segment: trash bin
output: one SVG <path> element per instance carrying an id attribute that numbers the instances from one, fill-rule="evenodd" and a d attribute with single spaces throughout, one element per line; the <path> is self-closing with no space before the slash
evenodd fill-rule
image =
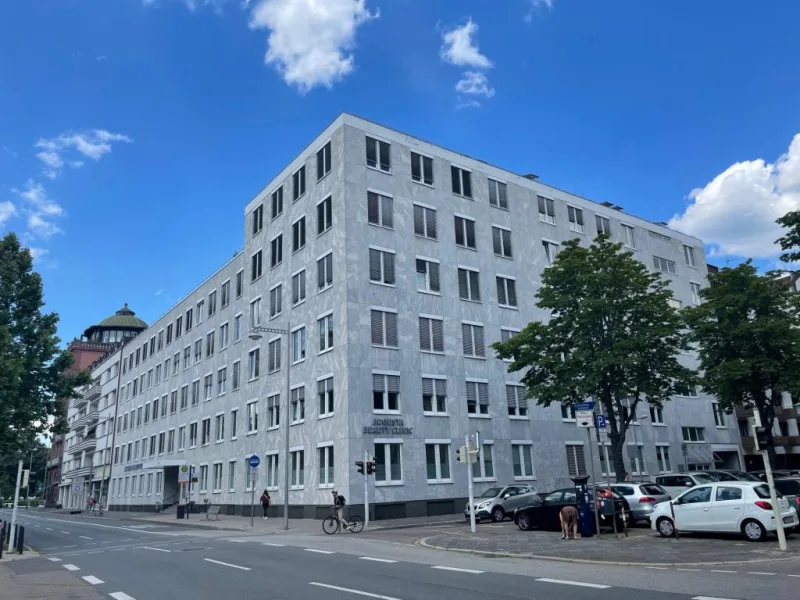
<path id="1" fill-rule="evenodd" d="M 576 497 L 578 505 L 579 521 L 579 531 L 582 537 L 592 537 L 595 531 L 592 501 L 588 486 L 588 476 L 576 477 L 572 478 L 575 485 Z"/>
<path id="2" fill-rule="evenodd" d="M 178 519 L 184 519 L 185 517 L 185 505 L 183 504 L 179 504 L 178 503 L 176 512 L 177 518 Z"/>

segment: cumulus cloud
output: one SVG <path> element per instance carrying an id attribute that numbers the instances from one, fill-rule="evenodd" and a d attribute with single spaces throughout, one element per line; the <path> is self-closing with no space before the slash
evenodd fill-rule
<path id="1" fill-rule="evenodd" d="M 711 246 L 712 254 L 759 258 L 775 257 L 781 251 L 774 241 L 782 236 L 782 230 L 774 221 L 789 211 L 800 209 L 800 134 L 796 134 L 790 144 L 788 150 L 773 163 L 760 159 L 739 162 L 732 165 L 712 179 L 705 187 L 693 190 L 689 196 L 690 204 L 683 212 L 674 216 L 669 223 L 670 227 L 698 237 Z"/>
<path id="2" fill-rule="evenodd" d="M 302 94 L 317 86 L 330 87 L 353 71 L 355 59 L 352 53 L 358 28 L 365 23 L 379 16 L 378 12 L 371 12 L 366 6 L 366 0 L 259 0 L 251 10 L 249 25 L 252 30 L 269 30 L 265 63 L 277 69 L 287 84 L 296 86 Z"/>
<path id="3" fill-rule="evenodd" d="M 38 213 L 34 213 L 28 216 L 28 229 L 32 235 L 44 238 L 48 238 L 63 231 L 60 228 L 52 222 L 45 219 Z"/>
<path id="4" fill-rule="evenodd" d="M 23 190 L 12 188 L 12 191 L 28 202 L 31 211 L 44 215 L 51 216 L 59 216 L 63 214 L 63 208 L 56 202 L 50 199 L 43 185 L 36 181 L 28 179 Z"/>
<path id="5" fill-rule="evenodd" d="M 17 214 L 17 210 L 15 206 L 11 201 L 5 201 L 0 203 L 0 227 L 9 220 Z"/>
<path id="6" fill-rule="evenodd" d="M 466 71 L 456 85 L 456 91 L 463 94 L 484 96 L 490 98 L 495 95 L 495 91 L 489 84 L 487 76 L 483 73 L 474 71 Z"/>
<path id="7" fill-rule="evenodd" d="M 477 44 L 473 42 L 473 36 L 478 30 L 478 25 L 470 19 L 462 26 L 443 32 L 443 43 L 440 50 L 440 56 L 443 61 L 458 66 L 466 66 L 487 69 L 493 66 L 492 61 L 480 52 Z"/>
<path id="8" fill-rule="evenodd" d="M 64 156 L 78 154 L 96 161 L 105 155 L 111 152 L 113 143 L 131 143 L 132 139 L 125 135 L 114 133 L 101 129 L 95 129 L 90 131 L 78 133 L 63 133 L 53 138 L 42 138 L 36 142 L 35 147 L 41 151 L 35 155 L 43 164 L 43 174 L 51 179 L 57 177 L 65 165 L 74 168 L 80 167 L 84 164 L 82 160 L 69 159 L 65 160 Z"/>
<path id="9" fill-rule="evenodd" d="M 45 255 L 49 254 L 49 250 L 47 249 L 36 247 L 28 247 L 29 251 L 34 261 L 38 261 L 42 259 Z"/>

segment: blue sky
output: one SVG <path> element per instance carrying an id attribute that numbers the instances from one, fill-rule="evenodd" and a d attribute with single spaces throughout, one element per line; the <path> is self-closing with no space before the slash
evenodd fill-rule
<path id="1" fill-rule="evenodd" d="M 754 255 L 767 264 L 774 260 L 775 217 L 800 205 L 800 76 L 796 40 L 800 2 L 773 0 L 768 8 L 746 0 L 673 0 L 669 2 L 570 0 L 29 0 L 2 3 L 0 18 L 0 234 L 13 229 L 34 249 L 45 282 L 47 306 L 61 314 L 61 337 L 69 339 L 126 303 L 150 322 L 242 247 L 244 204 L 341 111 L 350 112 L 516 171 L 537 173 L 543 181 L 598 201 L 609 200 L 642 217 L 665 221 L 702 238 L 718 263 Z"/>

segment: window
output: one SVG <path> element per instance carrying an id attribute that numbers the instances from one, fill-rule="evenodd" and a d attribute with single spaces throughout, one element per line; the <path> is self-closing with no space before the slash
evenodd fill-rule
<path id="1" fill-rule="evenodd" d="M 177 354 L 174 354 L 172 363 L 173 365 L 173 376 L 177 375 L 179 373 L 180 367 L 180 353 L 175 353 Z"/>
<path id="2" fill-rule="evenodd" d="M 209 417 L 202 420 L 201 427 L 201 445 L 205 446 L 210 443 L 211 437 L 211 418 Z"/>
<path id="3" fill-rule="evenodd" d="M 254 379 L 259 377 L 260 371 L 260 348 L 255 348 L 249 352 L 249 372 L 248 370 L 250 380 Z"/>
<path id="4" fill-rule="evenodd" d="M 464 322 L 462 325 L 462 343 L 464 356 L 475 358 L 485 358 L 484 335 L 484 330 L 482 325 L 473 323 L 468 323 Z"/>
<path id="5" fill-rule="evenodd" d="M 583 211 L 579 209 L 572 206 L 568 206 L 568 217 L 570 230 L 579 233 L 585 233 L 585 230 L 583 218 Z"/>
<path id="6" fill-rule="evenodd" d="M 664 425 L 663 412 L 663 408 L 659 406 L 654 406 L 650 405 L 649 410 L 651 423 L 654 425 Z"/>
<path id="7" fill-rule="evenodd" d="M 334 411 L 334 400 L 333 377 L 327 377 L 317 382 L 318 390 L 319 415 L 320 417 L 333 415 Z"/>
<path id="8" fill-rule="evenodd" d="M 468 381 L 466 383 L 466 390 L 467 412 L 472 415 L 489 415 L 489 406 L 488 383 L 484 381 Z"/>
<path id="9" fill-rule="evenodd" d="M 321 353 L 333 348 L 334 341 L 333 332 L 333 314 L 329 314 L 318 319 L 319 329 L 319 352 Z"/>
<path id="10" fill-rule="evenodd" d="M 167 346 L 172 343 L 173 333 L 173 324 L 168 324 L 166 330 L 166 344 Z M 138 365 L 139 359 L 138 361 L 139 350 L 137 350 L 137 357 L 136 364 Z"/>
<path id="11" fill-rule="evenodd" d="M 236 460 L 230 460 L 228 464 L 228 488 L 230 492 L 235 491 L 236 464 Z"/>
<path id="12" fill-rule="evenodd" d="M 174 389 L 171 393 L 170 402 L 170 414 L 173 414 L 177 412 L 178 404 L 178 391 Z"/>
<path id="13" fill-rule="evenodd" d="M 206 339 L 206 356 L 209 357 L 213 355 L 215 351 L 215 332 L 213 331 L 207 334 Z"/>
<path id="14" fill-rule="evenodd" d="M 452 165 L 451 166 L 451 170 L 452 190 L 454 194 L 471 199 L 472 197 L 471 182 L 471 172 L 462 168 Z"/>
<path id="15" fill-rule="evenodd" d="M 280 338 L 275 338 L 268 343 L 268 373 L 277 372 L 281 367 L 281 342 Z"/>
<path id="16" fill-rule="evenodd" d="M 334 485 L 334 449 L 333 445 L 325 445 L 318 448 L 319 482 L 319 487 L 330 487 Z"/>
<path id="17" fill-rule="evenodd" d="M 144 424 L 148 423 L 150 419 L 150 403 L 146 403 L 144 406 Z M 118 424 L 119 426 L 123 417 L 118 417 Z M 118 434 L 120 432 L 120 428 L 118 425 L 117 429 Z"/>
<path id="18" fill-rule="evenodd" d="M 253 401 L 248 403 L 246 407 L 247 429 L 247 433 L 252 433 L 258 431 L 258 412 L 257 401 Z"/>
<path id="19" fill-rule="evenodd" d="M 669 473 L 672 471 L 669 452 L 669 446 L 656 445 L 656 453 L 658 468 L 659 473 Z"/>
<path id="20" fill-rule="evenodd" d="M 402 444 L 396 442 L 380 443 L 376 442 L 374 447 L 375 467 L 375 479 L 376 483 L 392 484 L 401 484 L 403 480 L 402 473 Z"/>
<path id="21" fill-rule="evenodd" d="M 193 407 L 198 404 L 200 400 L 200 384 L 199 380 L 192 381 L 192 388 L 191 403 Z"/>
<path id="22" fill-rule="evenodd" d="M 228 345 L 228 333 L 229 327 L 228 323 L 224 323 L 220 325 L 219 332 L 219 349 L 221 350 L 225 349 Z"/>
<path id="23" fill-rule="evenodd" d="M 301 450 L 294 450 L 290 452 L 291 460 L 290 485 L 291 489 L 302 489 L 304 485 L 304 450 L 300 449 Z"/>
<path id="24" fill-rule="evenodd" d="M 629 225 L 623 224 L 621 225 L 624 239 L 624 244 L 627 248 L 632 249 L 636 249 L 635 234 L 635 228 Z"/>
<path id="25" fill-rule="evenodd" d="M 317 177 L 318 181 L 330 172 L 331 168 L 331 142 L 327 142 L 316 154 L 317 160 Z"/>
<path id="26" fill-rule="evenodd" d="M 220 493 L 222 490 L 222 471 L 223 467 L 222 463 L 214 463 L 213 466 L 213 482 L 212 493 Z"/>
<path id="27" fill-rule="evenodd" d="M 191 330 L 193 326 L 193 308 L 190 308 L 185 312 L 186 330 L 187 332 Z"/>
<path id="28" fill-rule="evenodd" d="M 180 391 L 180 410 L 184 410 L 188 408 L 188 385 L 183 385 Z"/>
<path id="29" fill-rule="evenodd" d="M 158 417 L 159 411 L 159 399 L 157 398 L 153 400 L 152 407 L 152 416 L 151 420 L 155 421 Z"/>
<path id="30" fill-rule="evenodd" d="M 371 342 L 373 346 L 377 346 L 389 348 L 398 348 L 398 342 L 397 319 L 397 313 L 381 310 L 371 309 Z"/>
<path id="31" fill-rule="evenodd" d="M 269 293 L 270 315 L 270 319 L 274 318 L 282 312 L 282 285 L 279 284 L 271 289 Z"/>
<path id="32" fill-rule="evenodd" d="M 449 442 L 438 442 L 436 443 L 426 443 L 426 475 L 428 483 L 447 483 L 452 481 L 450 467 L 449 446 Z"/>
<path id="33" fill-rule="evenodd" d="M 234 317 L 234 340 L 233 338 L 234 343 L 241 341 L 242 325 L 242 315 L 240 314 Z"/>
<path id="34" fill-rule="evenodd" d="M 283 190 L 282 186 L 274 191 L 271 196 L 271 217 L 273 220 L 281 214 L 283 210 Z"/>
<path id="35" fill-rule="evenodd" d="M 258 298 L 250 302 L 250 327 L 251 329 L 260 325 L 261 324 L 260 313 L 261 300 L 262 299 Z"/>
<path id="36" fill-rule="evenodd" d="M 204 377 L 204 400 L 207 401 L 211 399 L 213 391 L 213 375 L 209 374 Z"/>
<path id="37" fill-rule="evenodd" d="M 196 447 L 197 443 L 197 423 L 189 423 L 189 447 L 192 448 Z"/>
<path id="38" fill-rule="evenodd" d="M 674 261 L 668 260 L 657 256 L 653 256 L 653 260 L 655 269 L 662 272 L 672 274 L 674 275 L 676 273 Z"/>
<path id="39" fill-rule="evenodd" d="M 332 253 L 329 253 L 324 256 L 319 258 L 317 261 L 318 283 L 318 289 L 321 291 L 331 286 L 333 282 Z"/>
<path id="40" fill-rule="evenodd" d="M 303 422 L 305 417 L 305 386 L 301 386 L 291 390 L 290 402 L 291 406 L 291 422 L 296 423 Z"/>
<path id="41" fill-rule="evenodd" d="M 278 483 L 279 463 L 278 459 L 279 457 L 277 453 L 267 455 L 266 476 L 266 484 L 268 488 L 277 489 Z"/>
<path id="42" fill-rule="evenodd" d="M 330 196 L 317 204 L 317 234 L 320 235 L 332 228 L 332 199 Z"/>
<path id="43" fill-rule="evenodd" d="M 415 235 L 433 240 L 437 240 L 436 215 L 436 209 L 424 206 L 414 203 L 413 207 L 414 227 Z"/>
<path id="44" fill-rule="evenodd" d="M 603 234 L 610 235 L 610 222 L 608 218 L 598 215 L 595 216 L 597 235 Z"/>
<path id="45" fill-rule="evenodd" d="M 433 159 L 429 157 L 421 155 L 411 151 L 411 166 L 412 180 L 432 186 L 434 182 L 433 173 Z"/>
<path id="46" fill-rule="evenodd" d="M 699 283 L 690 282 L 690 286 L 692 297 L 693 303 L 696 305 L 700 304 L 701 300 L 700 295 L 700 291 L 701 287 Z"/>
<path id="47" fill-rule="evenodd" d="M 373 410 L 376 412 L 395 412 L 399 411 L 399 375 L 389 374 L 373 373 Z"/>
<path id="48" fill-rule="evenodd" d="M 238 409 L 231 410 L 230 427 L 230 435 L 231 439 L 237 439 L 238 415 Z"/>
<path id="49" fill-rule="evenodd" d="M 393 229 L 393 198 L 373 191 L 368 191 L 367 195 L 368 213 L 368 223 L 389 229 Z"/>
<path id="50" fill-rule="evenodd" d="M 224 414 L 220 414 L 215 416 L 215 441 L 220 442 L 224 441 L 224 430 L 225 432 L 224 423 Z"/>
<path id="51" fill-rule="evenodd" d="M 459 216 L 454 216 L 455 232 L 455 243 L 459 246 L 472 249 L 476 249 L 475 229 L 475 223 L 473 219 Z"/>
<path id="52" fill-rule="evenodd" d="M 682 437 L 684 442 L 705 442 L 704 433 L 704 428 L 698 427 L 682 427 Z"/>
<path id="53" fill-rule="evenodd" d="M 222 367 L 224 368 L 219 369 L 217 375 L 217 395 L 222 395 L 226 393 L 227 389 L 227 367 Z"/>
<path id="54" fill-rule="evenodd" d="M 208 477 L 208 465 L 201 465 L 199 472 L 199 483 L 198 481 L 199 489 L 199 493 L 207 493 Z"/>
<path id="55" fill-rule="evenodd" d="M 444 353 L 443 327 L 443 319 L 439 317 L 425 316 L 419 316 L 419 323 L 420 350 L 425 352 Z"/>
<path id="56" fill-rule="evenodd" d="M 548 265 L 552 265 L 555 260 L 558 253 L 560 249 L 559 244 L 544 240 L 543 239 L 542 244 L 544 251 L 546 260 Z"/>
<path id="57" fill-rule="evenodd" d="M 280 423 L 280 396 L 277 394 L 267 397 L 267 429 L 273 429 L 279 427 Z"/>
<path id="58" fill-rule="evenodd" d="M 511 239 L 511 230 L 497 226 L 492 226 L 492 233 L 494 254 L 506 258 L 513 258 Z"/>
<path id="59" fill-rule="evenodd" d="M 532 444 L 528 443 L 512 443 L 512 459 L 514 479 L 531 479 L 535 477 L 532 458 Z"/>
<path id="60" fill-rule="evenodd" d="M 387 285 L 395 285 L 395 252 L 369 247 L 369 259 L 370 281 L 376 283 Z"/>
<path id="61" fill-rule="evenodd" d="M 191 346 L 186 346 L 183 351 L 183 369 L 185 370 L 189 368 L 191 360 Z"/>
<path id="62" fill-rule="evenodd" d="M 163 342 L 164 340 L 164 334 L 163 330 L 158 332 L 158 341 L 157 345 L 158 347 L 158 351 L 162 350 L 164 346 Z"/>
<path id="63" fill-rule="evenodd" d="M 494 480 L 493 457 L 493 444 L 483 443 L 479 449 L 477 460 L 476 462 L 472 464 L 472 471 L 474 480 Z"/>
<path id="64" fill-rule="evenodd" d="M 479 271 L 465 268 L 458 268 L 458 275 L 459 297 L 463 300 L 476 302 L 480 302 Z"/>
<path id="65" fill-rule="evenodd" d="M 306 276 L 305 268 L 292 276 L 292 304 L 296 305 L 306 300 Z"/>
<path id="66" fill-rule="evenodd" d="M 681 382 L 676 382 L 675 386 L 676 396 L 693 397 L 698 397 L 697 389 L 695 385 L 692 385 Z"/>
<path id="67" fill-rule="evenodd" d="M 416 258 L 417 286 L 418 291 L 430 293 L 440 293 L 439 262 L 431 259 Z"/>
<path id="68" fill-rule="evenodd" d="M 542 222 L 552 224 L 554 225 L 556 221 L 555 219 L 554 200 L 541 196 L 537 196 L 538 205 L 539 219 Z"/>
<path id="69" fill-rule="evenodd" d="M 582 444 L 566 444 L 566 457 L 569 477 L 587 476 L 587 473 L 585 461 L 584 448 Z"/>
<path id="70" fill-rule="evenodd" d="M 306 172 L 305 165 L 304 165 L 294 173 L 292 177 L 293 185 L 293 201 L 297 201 L 300 197 L 304 195 L 306 190 Z"/>
<path id="71" fill-rule="evenodd" d="M 282 234 L 274 238 L 270 243 L 271 254 L 270 257 L 271 263 L 271 268 L 274 268 L 279 265 L 282 261 Z"/>
<path id="72" fill-rule="evenodd" d="M 366 137 L 366 162 L 368 167 L 380 170 L 389 173 L 391 169 L 390 154 L 390 144 L 370 137 Z"/>
<path id="73" fill-rule="evenodd" d="M 230 301 L 230 280 L 224 282 L 221 286 L 220 290 L 221 294 L 221 308 L 226 308 Z M 176 336 L 180 334 L 176 333 Z"/>
<path id="74" fill-rule="evenodd" d="M 260 204 L 252 213 L 252 235 L 255 236 L 262 230 L 263 226 L 263 204 Z"/>
<path id="75" fill-rule="evenodd" d="M 525 393 L 525 388 L 523 385 L 511 384 L 506 384 L 506 391 L 508 410 L 508 415 L 511 417 L 528 417 L 528 412 L 527 399 Z"/>
<path id="76" fill-rule="evenodd" d="M 489 204 L 501 209 L 508 210 L 507 189 L 507 184 L 488 178 L 489 194 Z"/>
<path id="77" fill-rule="evenodd" d="M 641 475 L 647 473 L 643 455 L 643 444 L 632 444 L 629 443 L 627 447 L 630 466 L 632 475 Z"/>
<path id="78" fill-rule="evenodd" d="M 295 363 L 305 360 L 306 354 L 306 331 L 305 327 L 301 327 L 291 332 L 292 350 L 292 362 Z"/>
<path id="79" fill-rule="evenodd" d="M 496 282 L 498 305 L 505 307 L 517 307 L 516 284 L 514 279 L 502 276 L 496 276 Z"/>
<path id="80" fill-rule="evenodd" d="M 713 402 L 711 404 L 712 410 L 714 417 L 715 426 L 721 428 L 726 428 L 725 419 L 725 415 L 724 411 L 720 407 L 719 403 Z"/>
<path id="81" fill-rule="evenodd" d="M 432 415 L 436 414 L 443 415 L 447 415 L 447 380 L 442 378 L 422 377 L 422 395 L 423 413 Z"/>
<path id="82" fill-rule="evenodd" d="M 306 246 L 306 219 L 304 215 L 292 224 L 292 251 L 296 252 Z"/>
<path id="83" fill-rule="evenodd" d="M 693 268 L 696 268 L 696 264 L 695 257 L 694 247 L 688 245 L 684 245 L 683 248 L 684 256 L 686 265 Z"/>
<path id="84" fill-rule="evenodd" d="M 240 385 L 240 378 L 241 362 L 237 361 L 232 364 L 232 390 L 235 391 L 239 389 Z"/>
<path id="85" fill-rule="evenodd" d="M 262 274 L 262 250 L 260 250 L 251 256 L 251 282 L 252 282 L 260 278 Z"/>

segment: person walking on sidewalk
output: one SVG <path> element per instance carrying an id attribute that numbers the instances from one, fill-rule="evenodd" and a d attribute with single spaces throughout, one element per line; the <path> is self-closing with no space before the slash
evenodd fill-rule
<path id="1" fill-rule="evenodd" d="M 270 495 L 265 488 L 260 498 L 261 503 L 263 511 L 263 519 L 266 520 L 268 519 L 268 509 L 270 505 L 271 501 Z"/>
<path id="2" fill-rule="evenodd" d="M 571 528 L 573 536 L 572 539 L 579 539 L 578 528 L 578 510 L 573 506 L 564 506 L 559 513 L 562 531 L 562 535 L 561 539 L 565 540 L 570 538 L 569 534 Z"/>

